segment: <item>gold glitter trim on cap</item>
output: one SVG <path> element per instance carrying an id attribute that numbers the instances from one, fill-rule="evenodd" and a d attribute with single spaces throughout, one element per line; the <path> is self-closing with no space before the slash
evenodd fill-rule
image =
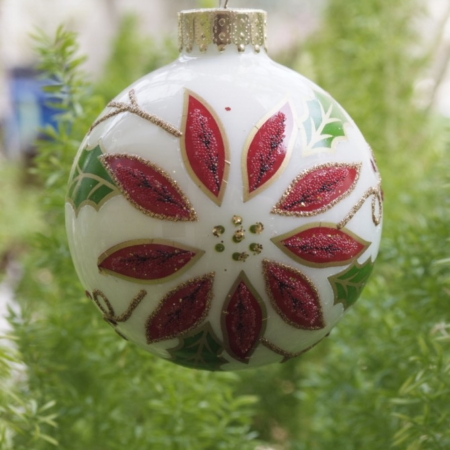
<path id="1" fill-rule="evenodd" d="M 189 10 L 180 12 L 178 16 L 179 32 L 179 43 L 180 51 L 192 52 L 196 46 L 202 52 L 206 52 L 208 48 L 211 44 L 215 44 L 219 51 L 224 51 L 228 45 L 236 45 L 238 52 L 244 52 L 248 46 L 252 46 L 254 51 L 258 53 L 263 49 L 267 50 L 266 46 L 267 38 L 266 30 L 267 22 L 267 14 L 264 10 L 248 9 L 229 9 L 222 8 L 218 9 L 203 9 Z"/>

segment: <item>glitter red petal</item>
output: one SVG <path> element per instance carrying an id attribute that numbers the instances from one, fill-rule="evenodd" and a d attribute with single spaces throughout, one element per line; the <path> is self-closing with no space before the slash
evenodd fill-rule
<path id="1" fill-rule="evenodd" d="M 300 175 L 294 180 L 272 212 L 280 215 L 299 216 L 308 216 L 320 213 L 333 206 L 346 196 L 352 192 L 358 179 L 360 171 L 360 165 L 340 164 L 326 164 L 314 168 Z"/>
<path id="2" fill-rule="evenodd" d="M 299 262 L 308 265 L 320 266 L 325 265 L 343 265 L 349 263 L 353 260 L 361 255 L 367 248 L 369 244 L 353 234 L 328 226 L 308 226 L 273 240 L 285 252 Z"/>
<path id="3" fill-rule="evenodd" d="M 206 316 L 208 312 L 213 295 L 212 290 L 214 279 L 214 274 L 209 274 L 202 277 L 184 283 L 168 293 L 161 301 L 159 305 L 154 312 L 148 319 L 146 325 L 146 332 L 147 342 L 150 343 L 173 338 L 178 337 L 199 326 Z"/>
<path id="4" fill-rule="evenodd" d="M 295 131 L 293 111 L 288 101 L 282 108 L 270 117 L 262 124 L 257 126 L 257 131 L 251 140 L 246 153 L 246 175 L 245 173 L 247 188 L 246 198 L 250 198 L 257 190 L 261 189 L 274 179 L 288 161 L 291 139 Z"/>
<path id="5" fill-rule="evenodd" d="M 219 123 L 219 120 L 208 105 L 198 97 L 187 93 L 186 98 L 184 131 L 182 142 L 183 157 L 189 173 L 199 187 L 216 203 L 220 205 L 224 192 L 228 170 L 227 153 L 227 145 Z"/>
<path id="6" fill-rule="evenodd" d="M 272 261 L 264 260 L 263 267 L 266 284 L 266 289 L 271 301 L 273 307 L 285 322 L 297 328 L 309 330 L 316 330 L 324 328 L 325 324 L 321 307 L 318 291 L 309 279 L 299 271 L 291 267 L 280 264 Z"/>
<path id="7" fill-rule="evenodd" d="M 114 247 L 103 254 L 99 259 L 98 266 L 101 272 L 105 272 L 117 276 L 138 281 L 148 282 L 155 281 L 162 282 L 166 279 L 174 275 L 178 275 L 189 265 L 197 260 L 204 253 L 201 251 L 197 251 L 193 249 L 175 247 L 166 243 L 154 241 L 142 241 L 138 243 L 134 243 L 132 241 Z"/>
<path id="8" fill-rule="evenodd" d="M 260 303 L 257 298 L 257 294 L 252 292 L 254 290 L 240 277 L 230 293 L 223 312 L 224 316 L 223 325 L 225 338 L 228 344 L 228 349 L 231 355 L 243 362 L 248 363 L 249 358 L 259 341 L 263 328 L 263 311 Z"/>
<path id="9" fill-rule="evenodd" d="M 156 218 L 174 221 L 196 221 L 196 215 L 189 201 L 178 186 L 176 182 L 160 168 L 135 156 L 115 154 L 117 155 L 106 155 L 102 157 L 102 161 L 108 171 L 116 182 L 119 188 L 124 195 L 133 205 L 146 214 Z"/>

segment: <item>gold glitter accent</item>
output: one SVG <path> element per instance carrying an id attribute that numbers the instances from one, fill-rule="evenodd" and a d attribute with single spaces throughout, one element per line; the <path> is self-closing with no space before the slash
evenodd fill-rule
<path id="1" fill-rule="evenodd" d="M 377 161 L 374 150 L 373 150 L 371 146 L 367 143 L 368 148 L 372 156 L 372 159 L 371 164 L 374 165 L 373 169 L 374 169 L 377 176 L 379 180 L 380 185 L 382 181 L 382 178 L 378 168 Z"/>
<path id="2" fill-rule="evenodd" d="M 270 213 L 284 216 L 297 217 L 311 217 L 325 212 L 334 207 L 338 203 L 344 199 L 353 192 L 359 180 L 362 164 L 360 163 L 353 164 L 339 163 L 328 163 L 326 164 L 318 165 L 306 170 L 296 177 L 285 192 L 280 200 Z M 351 168 L 356 168 L 357 172 L 356 178 L 350 187 L 342 194 L 331 202 L 317 210 L 301 212 L 287 211 L 281 209 L 281 206 L 289 195 L 290 195 L 293 189 L 300 179 L 317 170 L 324 168 L 340 168 L 338 167 Z"/>
<path id="3" fill-rule="evenodd" d="M 257 223 L 251 226 L 250 228 L 250 232 L 254 234 L 262 234 L 262 233 L 264 230 L 264 226 L 261 222 L 257 222 Z"/>
<path id="4" fill-rule="evenodd" d="M 161 300 L 156 308 L 148 318 L 146 322 L 146 330 L 149 327 L 151 322 L 161 309 L 166 301 L 178 291 L 194 283 L 200 283 L 207 280 L 211 282 L 211 287 L 209 290 L 206 303 L 205 308 L 201 316 L 188 328 L 179 334 L 169 335 L 162 338 L 152 339 L 147 339 L 147 343 L 149 344 L 157 342 L 186 336 L 191 331 L 195 329 L 204 321 L 208 314 L 210 309 L 212 300 L 214 296 L 212 287 L 213 287 L 215 276 L 215 272 L 211 272 L 203 276 L 191 279 L 179 285 L 167 293 Z"/>
<path id="5" fill-rule="evenodd" d="M 137 115 L 142 118 L 149 121 L 176 137 L 180 137 L 184 134 L 175 127 L 154 115 L 146 112 L 139 107 L 134 89 L 129 91 L 129 97 L 131 104 L 120 102 L 110 102 L 107 106 L 111 108 L 115 108 L 115 110 L 98 119 L 91 127 L 89 131 L 90 132 L 101 123 L 116 115 L 127 112 Z"/>
<path id="6" fill-rule="evenodd" d="M 284 253 L 292 259 L 301 264 L 309 267 L 322 268 L 340 266 L 346 265 L 358 258 L 366 251 L 371 244 L 370 242 L 364 240 L 349 230 L 337 227 L 335 223 L 319 222 L 314 223 L 310 223 L 287 233 L 271 239 L 272 242 Z M 283 245 L 283 241 L 311 228 L 326 228 L 337 229 L 343 232 L 349 236 L 364 247 L 360 252 L 349 260 L 323 263 L 315 263 L 304 259 L 298 256 Z"/>
<path id="7" fill-rule="evenodd" d="M 313 283 L 310 278 L 298 270 L 290 266 L 265 259 L 263 261 L 263 274 L 266 286 L 266 292 L 268 296 L 272 306 L 274 309 L 284 322 L 290 325 L 295 328 L 300 329 L 305 329 L 309 331 L 314 330 L 311 328 L 305 328 L 300 326 L 296 323 L 292 321 L 282 312 L 273 296 L 272 292 L 270 288 L 270 283 L 268 275 L 268 264 L 274 264 L 299 276 L 302 280 L 307 282 L 314 293 L 317 299 L 317 303 L 318 311 L 323 317 L 323 312 L 319 292 L 317 288 Z M 322 329 L 324 327 L 320 327 L 316 330 Z"/>
<path id="8" fill-rule="evenodd" d="M 232 222 L 235 226 L 239 226 L 242 225 L 243 221 L 242 217 L 235 215 L 232 218 Z"/>
<path id="9" fill-rule="evenodd" d="M 214 227 L 212 232 L 215 237 L 219 237 L 225 232 L 225 228 L 224 227 L 219 225 Z"/>
<path id="10" fill-rule="evenodd" d="M 92 297 L 90 294 L 89 296 L 96 304 L 103 314 L 104 320 L 113 325 L 115 325 L 120 322 L 126 322 L 131 316 L 134 311 L 139 305 L 143 299 L 147 295 L 147 291 L 141 290 L 132 300 L 126 311 L 120 315 L 116 316 L 115 312 L 109 300 L 103 292 L 99 290 L 94 290 Z M 99 297 L 103 301 L 104 305 L 100 302 Z"/>
<path id="11" fill-rule="evenodd" d="M 233 241 L 237 243 L 238 243 L 242 242 L 245 238 L 245 232 L 243 228 L 242 227 L 235 231 L 233 238 Z"/>
<path id="12" fill-rule="evenodd" d="M 260 341 L 261 344 L 275 353 L 284 357 L 281 363 L 284 363 L 305 353 L 319 344 L 324 338 L 323 338 L 316 343 L 299 352 L 289 352 L 280 348 L 265 338 L 261 338 Z"/>
<path id="13" fill-rule="evenodd" d="M 184 50 L 189 53 L 197 46 L 201 52 L 205 52 L 210 45 L 216 45 L 219 51 L 224 51 L 227 46 L 234 44 L 239 51 L 244 51 L 248 46 L 252 46 L 255 52 L 259 52 L 262 48 L 266 48 L 267 37 L 266 33 L 267 23 L 267 15 L 265 11 L 253 9 L 233 9 L 219 8 L 217 9 L 201 9 L 184 11 L 180 12 L 178 17 L 179 39 L 179 45 L 180 51 Z"/>
<path id="14" fill-rule="evenodd" d="M 240 253 L 234 253 L 233 255 L 233 259 L 236 261 L 241 262 L 245 262 L 248 258 L 250 256 L 248 253 L 244 252 Z"/>
<path id="15" fill-rule="evenodd" d="M 253 255 L 261 254 L 263 250 L 263 246 L 262 245 L 257 243 L 254 243 L 249 246 L 250 251 L 251 251 L 255 254 Z"/>
<path id="16" fill-rule="evenodd" d="M 146 284 L 148 285 L 165 283 L 175 279 L 184 273 L 198 261 L 205 253 L 204 251 L 196 248 L 184 245 L 174 241 L 159 239 L 140 239 L 136 240 L 132 240 L 121 243 L 112 247 L 103 253 L 98 258 L 97 265 L 99 268 L 100 273 L 112 275 L 114 277 L 141 284 Z M 99 267 L 105 259 L 118 251 L 128 247 L 143 245 L 151 245 L 149 244 L 164 245 L 172 247 L 176 250 L 177 249 L 187 251 L 195 254 L 189 262 L 169 276 L 162 278 L 151 280 L 147 280 L 131 277 L 103 268 Z"/>
<path id="17" fill-rule="evenodd" d="M 222 244 L 218 244 L 215 246 L 215 250 L 220 253 L 221 253 L 225 251 L 225 246 Z"/>
<path id="18" fill-rule="evenodd" d="M 221 327 L 224 339 L 224 346 L 227 352 L 236 359 L 246 364 L 249 363 L 250 358 L 256 349 L 259 341 L 260 342 L 261 338 L 265 333 L 267 322 L 267 309 L 263 300 L 243 270 L 241 272 L 229 292 L 222 308 L 221 323 Z M 236 356 L 232 351 L 229 344 L 229 340 L 226 325 L 226 317 L 228 313 L 227 309 L 232 298 L 238 286 L 242 281 L 244 283 L 252 295 L 256 300 L 261 309 L 262 321 L 262 326 L 258 338 L 249 353 L 247 357 L 243 359 Z"/>
<path id="19" fill-rule="evenodd" d="M 179 187 L 176 181 L 171 178 L 164 170 L 159 167 L 140 157 L 126 154 L 110 154 L 99 157 L 99 159 L 103 164 L 123 195 L 132 205 L 143 213 L 154 218 L 176 222 L 188 221 L 195 222 L 198 220 L 197 215 L 190 201 Z M 189 209 L 189 218 L 180 218 L 154 213 L 144 208 L 138 204 L 130 197 L 129 193 L 125 190 L 112 169 L 111 169 L 107 160 L 108 156 L 121 157 L 136 160 L 145 165 L 151 168 L 159 174 L 166 178 L 167 181 L 181 197 L 185 204 Z"/>
<path id="20" fill-rule="evenodd" d="M 356 214 L 362 207 L 369 197 L 373 196 L 372 201 L 372 217 L 373 223 L 377 226 L 381 223 L 383 214 L 383 203 L 381 191 L 381 185 L 379 184 L 378 186 L 369 188 L 355 205 L 350 212 L 337 226 L 338 229 L 341 229 L 347 225 Z M 377 205 L 378 207 L 378 214 L 377 211 Z"/>

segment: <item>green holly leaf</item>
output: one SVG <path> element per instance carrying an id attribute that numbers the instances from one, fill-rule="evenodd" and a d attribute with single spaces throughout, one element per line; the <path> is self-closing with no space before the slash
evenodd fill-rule
<path id="1" fill-rule="evenodd" d="M 370 258 L 366 262 L 361 265 L 356 262 L 344 271 L 336 275 L 329 278 L 332 287 L 334 292 L 334 304 L 336 305 L 342 303 L 345 309 L 347 309 L 355 303 L 359 297 L 369 278 L 373 270 L 374 264 Z"/>
<path id="2" fill-rule="evenodd" d="M 309 115 L 303 123 L 305 146 L 304 154 L 308 155 L 325 151 L 330 151 L 338 142 L 346 137 L 345 128 L 345 124 L 350 122 L 347 115 L 339 104 L 330 96 L 315 91 L 315 98 L 307 103 Z"/>
<path id="3" fill-rule="evenodd" d="M 98 146 L 93 149 L 84 148 L 79 157 L 70 178 L 67 199 L 73 206 L 77 215 L 84 205 L 90 205 L 97 210 L 110 198 L 120 193 L 115 184 L 103 165 L 99 158 L 103 153 L 101 147 Z"/>
<path id="4" fill-rule="evenodd" d="M 179 345 L 173 349 L 168 350 L 172 357 L 172 361 L 180 365 L 191 368 L 213 371 L 220 370 L 220 366 L 228 361 L 221 356 L 224 350 L 223 346 L 216 336 L 209 322 L 199 328 L 196 329 L 193 334 L 180 339 Z"/>

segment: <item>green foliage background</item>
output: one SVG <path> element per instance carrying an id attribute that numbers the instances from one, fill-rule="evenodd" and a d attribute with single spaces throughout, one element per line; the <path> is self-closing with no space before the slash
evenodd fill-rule
<path id="1" fill-rule="evenodd" d="M 173 43 L 150 44 L 137 34 L 133 18 L 125 18 L 102 81 L 95 87 L 81 71 L 75 36 L 61 28 L 53 39 L 42 35 L 36 37 L 42 68 L 60 81 L 49 88 L 62 112 L 58 129 L 45 130 L 52 140 L 40 142 L 36 170 L 43 182 L 42 192 L 22 192 L 23 212 L 34 202 L 43 210 L 41 220 L 29 225 L 42 231 L 36 238 L 17 228 L 17 240 L 30 247 L 23 259 L 25 275 L 17 292 L 22 314 L 10 313 L 14 346 L 0 345 L 0 449 L 12 450 L 61 448 L 65 450 L 132 449 L 178 450 L 255 449 L 260 445 L 289 450 L 385 450 L 391 448 L 418 450 L 450 449 L 450 359 L 449 344 L 450 318 L 448 241 L 449 181 L 445 163 L 450 139 L 447 121 L 416 106 L 414 87 L 426 69 L 430 59 L 412 25 L 422 11 L 424 0 L 330 0 L 321 30 L 309 43 L 275 58 L 307 75 L 330 92 L 352 114 L 375 151 L 385 184 L 385 229 L 379 260 L 363 296 L 325 343 L 300 358 L 282 365 L 237 374 L 196 372 L 172 365 L 151 356 L 116 337 L 85 298 L 71 264 L 64 231 L 63 204 L 69 168 L 81 138 L 109 99 L 139 76 L 176 57 Z M 13 205 L 4 206 L 14 217 Z M 25 217 L 17 215 L 18 224 Z"/>

